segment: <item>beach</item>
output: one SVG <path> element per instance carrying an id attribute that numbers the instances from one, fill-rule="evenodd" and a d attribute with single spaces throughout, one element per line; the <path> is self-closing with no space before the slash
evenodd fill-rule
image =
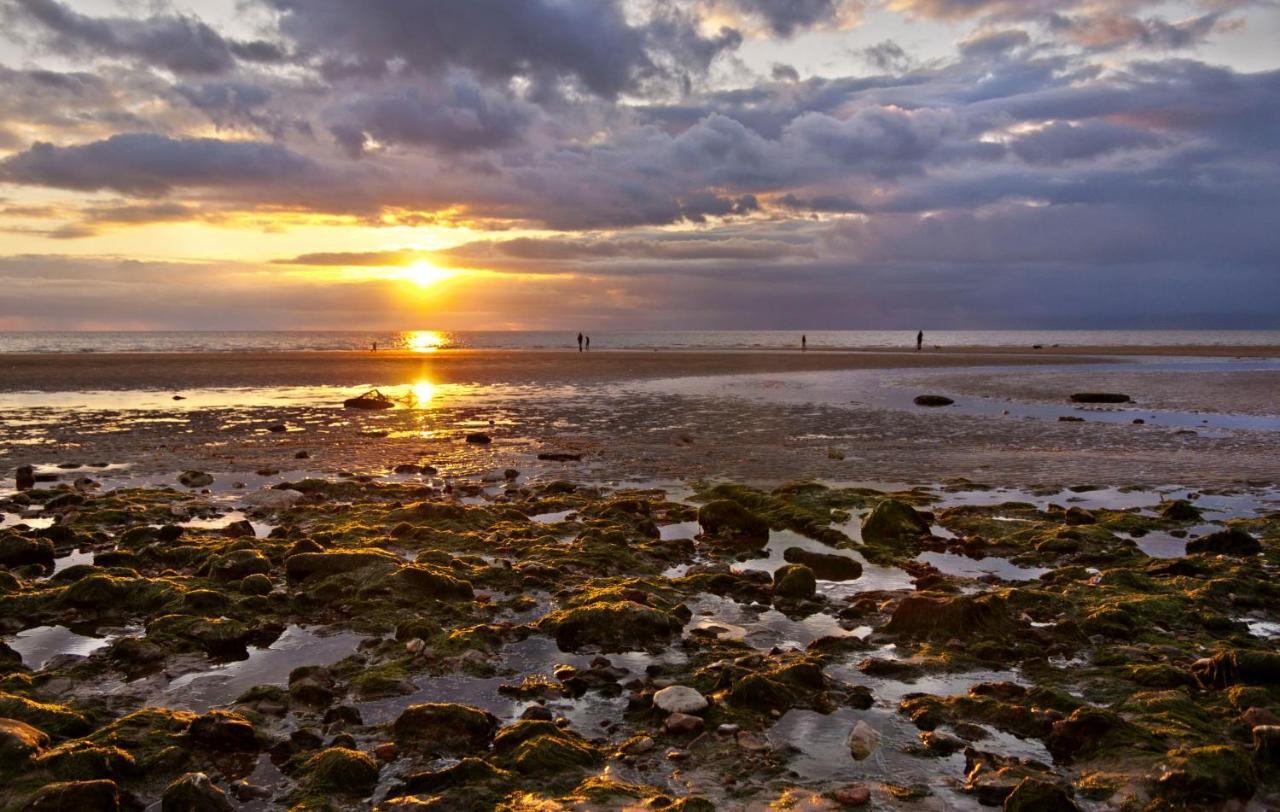
<path id="1" fill-rule="evenodd" d="M 1280 522 L 1280 348 L 1183 346 L 815 351 L 752 350 L 93 353 L 0 354 L 0 665 L 14 688 L 0 689 L 0 723 L 31 766 L 0 797 L 93 791 L 95 781 L 126 788 L 139 805 L 215 790 L 235 808 L 497 809 L 531 790 L 553 809 L 769 810 L 784 802 L 810 809 L 977 809 L 1009 797 L 1079 809 L 1196 802 L 1209 809 L 1249 796 L 1265 806 L 1280 799 L 1261 777 L 1275 690 Z M 374 387 L 389 398 L 385 410 L 343 406 Z M 1169 706 L 1186 726 L 1168 727 Z"/>

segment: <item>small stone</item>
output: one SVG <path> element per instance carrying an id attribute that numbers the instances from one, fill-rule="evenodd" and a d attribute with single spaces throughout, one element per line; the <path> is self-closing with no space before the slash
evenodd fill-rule
<path id="1" fill-rule="evenodd" d="M 718 726 L 717 731 L 719 734 L 726 735 L 732 735 L 740 731 L 740 724 L 725 723 Z"/>
<path id="2" fill-rule="evenodd" d="M 178 479 L 179 483 L 188 488 L 197 488 L 206 487 L 214 482 L 214 478 L 207 473 L 200 471 L 192 470 L 188 470 L 179 475 Z"/>
<path id="3" fill-rule="evenodd" d="M 280 423 L 281 424 L 273 424 L 268 426 L 267 429 L 269 432 L 276 433 L 286 432 L 288 427 L 284 424 Z"/>
<path id="4" fill-rule="evenodd" d="M 303 450 L 295 453 L 294 458 L 297 459 L 309 459 L 310 455 L 308 451 Z"/>
<path id="5" fill-rule="evenodd" d="M 654 740 L 648 736 L 640 736 L 627 741 L 621 748 L 622 752 L 631 755 L 640 755 L 652 751 L 656 745 Z"/>
<path id="6" fill-rule="evenodd" d="M 697 690 L 684 686 L 674 685 L 662 689 L 653 695 L 653 705 L 666 713 L 696 714 L 708 708 L 708 702 Z"/>
<path id="7" fill-rule="evenodd" d="M 398 754 L 398 749 L 396 744 L 392 742 L 387 742 L 377 745 L 374 749 L 374 755 L 380 760 L 386 762 L 390 762 L 395 760 Z"/>
<path id="8" fill-rule="evenodd" d="M 702 731 L 705 724 L 701 718 L 693 715 L 677 712 L 669 715 L 665 721 L 664 726 L 666 732 L 679 735 L 692 735 Z"/>
<path id="9" fill-rule="evenodd" d="M 736 737 L 736 741 L 739 747 L 748 751 L 757 752 L 768 749 L 769 745 L 758 737 L 749 732 L 743 731 L 737 733 Z"/>
<path id="10" fill-rule="evenodd" d="M 856 784 L 836 789 L 833 793 L 833 798 L 842 805 L 848 807 L 860 807 L 869 803 L 871 795 L 870 790 L 866 785 Z"/>
<path id="11" fill-rule="evenodd" d="M 489 445 L 492 441 L 491 437 L 484 433 L 476 432 L 466 435 L 465 441 L 470 444 Z"/>
<path id="12" fill-rule="evenodd" d="M 881 737 L 880 733 L 860 719 L 855 725 L 848 741 L 850 752 L 854 759 L 860 761 L 869 757 L 875 750 Z"/>
<path id="13" fill-rule="evenodd" d="M 162 812 L 231 812 L 234 808 L 221 789 L 213 785 L 207 774 L 200 772 L 192 772 L 184 775 L 173 782 L 165 789 L 161 801 Z"/>
<path id="14" fill-rule="evenodd" d="M 677 749 L 671 749 L 666 754 L 667 759 L 674 761 L 682 761 L 688 759 L 690 755 L 688 751 Z"/>
<path id="15" fill-rule="evenodd" d="M 15 472 L 16 478 L 16 489 L 20 491 L 30 490 L 34 488 L 36 480 L 35 481 L 34 468 L 30 465 L 24 465 L 17 468 Z"/>

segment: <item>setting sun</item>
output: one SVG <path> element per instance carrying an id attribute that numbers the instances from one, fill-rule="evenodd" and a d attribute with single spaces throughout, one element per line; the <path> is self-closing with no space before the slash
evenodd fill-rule
<path id="1" fill-rule="evenodd" d="M 416 262 L 405 269 L 404 278 L 417 286 L 423 288 L 428 288 L 459 275 L 457 271 L 441 268 L 424 260 Z"/>
<path id="2" fill-rule="evenodd" d="M 433 352 L 448 345 L 448 338 L 443 332 L 431 330 L 417 330 L 404 333 L 403 338 L 405 347 L 412 352 L 425 353 Z"/>

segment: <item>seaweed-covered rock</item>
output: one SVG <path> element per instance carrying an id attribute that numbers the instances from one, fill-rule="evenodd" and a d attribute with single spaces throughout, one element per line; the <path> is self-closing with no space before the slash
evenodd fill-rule
<path id="1" fill-rule="evenodd" d="M 260 747 L 253 725 L 244 717 L 234 713 L 220 710 L 214 710 L 192 720 L 188 729 L 191 739 L 199 746 L 218 752 L 257 752 Z"/>
<path id="2" fill-rule="evenodd" d="M 420 564 L 415 564 L 402 567 L 395 573 L 395 577 L 416 593 L 438 600 L 471 600 L 474 596 L 472 584 L 465 580 L 457 578 L 439 568 Z"/>
<path id="3" fill-rule="evenodd" d="M 1045 742 L 1048 750 L 1057 760 L 1066 761 L 1076 758 L 1087 758 L 1106 748 L 1131 743 L 1134 739 L 1134 732 L 1131 724 L 1113 711 L 1103 708 L 1087 706 L 1075 709 L 1067 718 L 1055 722 Z"/>
<path id="4" fill-rule="evenodd" d="M 32 758 L 49 745 L 50 740 L 47 734 L 24 722 L 14 719 L 0 718 L 0 773 L 10 773 L 19 771 L 26 767 Z"/>
<path id="5" fill-rule="evenodd" d="M 560 649 L 567 651 L 575 651 L 593 645 L 606 653 L 645 649 L 666 642 L 679 633 L 683 626 L 682 622 L 669 612 L 628 600 L 607 600 L 554 612 L 543 621 L 544 626 L 553 629 Z"/>
<path id="6" fill-rule="evenodd" d="M 1192 666 L 1192 673 L 1202 685 L 1220 688 L 1238 684 L 1253 685 L 1280 685 L 1280 654 L 1268 651 L 1240 650 L 1219 651 L 1214 656 L 1196 661 Z"/>
<path id="7" fill-rule="evenodd" d="M 1178 522 L 1187 522 L 1198 521 L 1203 518 L 1201 511 L 1187 500 L 1178 499 L 1163 503 L 1160 510 L 1160 516 L 1167 521 Z"/>
<path id="8" fill-rule="evenodd" d="M 0 538 L 0 566 L 17 567 L 35 564 L 45 567 L 52 567 L 55 556 L 54 545 L 48 539 L 33 539 L 14 533 L 4 533 Z"/>
<path id="9" fill-rule="evenodd" d="M 271 569 L 271 563 L 259 550 L 243 549 L 233 551 L 216 557 L 210 562 L 209 569 L 211 577 L 224 581 L 239 580 L 251 575 L 269 573 Z"/>
<path id="10" fill-rule="evenodd" d="M 804 600 L 813 597 L 816 591 L 816 579 L 813 571 L 808 567 L 802 564 L 788 564 L 778 569 L 773 576 L 773 593 L 775 597 L 791 600 Z"/>
<path id="11" fill-rule="evenodd" d="M 860 578 L 863 572 L 862 564 L 849 556 L 814 552 L 800 547 L 788 547 L 783 554 L 784 560 L 790 563 L 803 564 L 812 570 L 816 578 L 823 580 L 838 581 L 854 580 Z"/>
<path id="12" fill-rule="evenodd" d="M 174 781 L 164 790 L 161 800 L 161 812 L 232 812 L 235 808 L 230 802 L 223 790 L 213 785 L 208 776 L 201 772 L 193 772 L 184 775 Z"/>
<path id="13" fill-rule="evenodd" d="M 179 483 L 188 488 L 200 488 L 209 486 L 214 483 L 214 478 L 209 474 L 201 471 L 193 470 L 188 470 L 179 475 L 178 479 Z"/>
<path id="14" fill-rule="evenodd" d="M 922 595 L 909 595 L 900 602 L 884 630 L 890 633 L 921 637 L 938 635 L 965 639 L 984 634 L 997 634 L 1012 629 L 1016 623 L 1005 599 L 997 594 L 985 593 L 978 595 L 963 595 L 946 597 Z"/>
<path id="15" fill-rule="evenodd" d="M 1078 812 L 1079 808 L 1072 799 L 1069 789 L 1057 782 L 1037 777 L 1027 777 L 1017 784 L 1014 789 L 1004 801 L 1003 812 Z"/>
<path id="16" fill-rule="evenodd" d="M 492 713 L 471 706 L 451 703 L 426 703 L 413 705 L 405 709 L 393 723 L 393 733 L 397 742 L 419 746 L 434 752 L 457 754 L 470 753 L 484 748 L 492 741 L 499 723 Z"/>
<path id="17" fill-rule="evenodd" d="M 116 779 L 136 773 L 136 760 L 127 752 L 115 746 L 93 744 L 83 740 L 72 740 L 42 752 L 34 763 L 36 769 L 46 771 L 59 780 L 88 780 L 105 778 Z"/>
<path id="18" fill-rule="evenodd" d="M 864 519 L 861 526 L 861 532 L 864 543 L 873 546 L 897 546 L 929 534 L 931 529 L 927 521 L 911 506 L 895 499 L 886 499 L 879 502 Z"/>
<path id="19" fill-rule="evenodd" d="M 1258 781 L 1256 770 L 1248 755 L 1239 748 L 1225 745 L 1212 745 L 1175 750 L 1169 753 L 1164 772 L 1157 779 L 1156 792 L 1160 797 L 1183 803 L 1219 803 L 1231 800 L 1246 800 L 1254 794 Z"/>
<path id="20" fill-rule="evenodd" d="M 71 809 L 77 812 L 117 812 L 121 807 L 119 788 L 114 781 L 105 779 L 98 780 L 57 782 L 49 784 L 39 789 L 32 795 L 23 808 L 24 812 L 66 812 Z"/>
<path id="21" fill-rule="evenodd" d="M 41 702 L 18 695 L 0 691 L 0 717 L 20 720 L 56 736 L 72 736 L 81 735 L 92 729 L 89 721 L 81 714 L 65 706 L 52 703 Z"/>
<path id="22" fill-rule="evenodd" d="M 729 499 L 718 499 L 705 504 L 698 510 L 698 521 L 704 535 L 736 547 L 759 548 L 767 545 L 769 536 L 769 525 L 766 520 L 747 509 L 737 502 Z"/>
<path id="23" fill-rule="evenodd" d="M 317 576 L 323 577 L 343 573 L 353 572 L 367 567 L 376 566 L 398 567 L 401 562 L 395 555 L 379 549 L 371 548 L 307 553 L 301 553 L 288 557 L 285 562 L 286 574 L 290 580 L 298 581 Z"/>
<path id="24" fill-rule="evenodd" d="M 305 764 L 303 770 L 306 775 L 306 788 L 313 792 L 326 792 L 363 797 L 373 792 L 379 778 L 379 768 L 376 759 L 364 752 L 344 747 L 330 747 L 311 757 Z"/>
<path id="25" fill-rule="evenodd" d="M 1200 553 L 1221 554 L 1237 556 L 1251 556 L 1261 552 L 1262 547 L 1259 541 L 1247 532 L 1238 528 L 1228 528 L 1188 541 L 1185 549 L 1188 554 Z"/>

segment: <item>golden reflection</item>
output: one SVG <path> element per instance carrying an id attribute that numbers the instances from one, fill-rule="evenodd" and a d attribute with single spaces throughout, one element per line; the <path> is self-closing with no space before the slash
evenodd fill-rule
<path id="1" fill-rule="evenodd" d="M 425 353 L 434 352 L 448 344 L 447 336 L 442 332 L 430 330 L 422 331 L 407 331 L 403 336 L 406 348 L 413 352 Z"/>
<path id="2" fill-rule="evenodd" d="M 459 275 L 457 271 L 439 267 L 421 259 L 403 270 L 403 278 L 422 288 L 428 288 Z"/>
<path id="3" fill-rule="evenodd" d="M 419 381 L 412 385 L 409 395 L 410 405 L 416 408 L 424 408 L 430 405 L 435 393 L 435 385 L 426 381 Z"/>

